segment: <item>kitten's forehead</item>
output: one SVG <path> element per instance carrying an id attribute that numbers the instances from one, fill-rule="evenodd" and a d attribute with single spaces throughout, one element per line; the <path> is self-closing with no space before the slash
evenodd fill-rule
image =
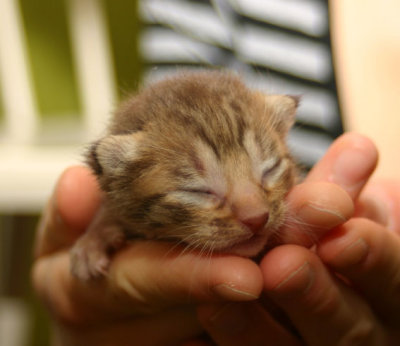
<path id="1" fill-rule="evenodd" d="M 257 136 L 250 128 L 244 132 L 242 145 L 231 149 L 231 151 L 220 157 L 216 154 L 215 150 L 206 143 L 198 139 L 194 143 L 196 158 L 199 162 L 198 167 L 200 167 L 199 172 L 204 178 L 209 186 L 216 192 L 221 194 L 225 194 L 229 188 L 229 184 L 235 184 L 235 182 L 244 180 L 253 181 L 260 181 L 264 168 L 270 166 L 279 159 L 279 153 L 274 151 L 272 146 L 268 149 L 268 153 L 265 153 L 263 148 L 257 140 Z"/>
<path id="2" fill-rule="evenodd" d="M 200 172 L 209 185 L 216 193 L 223 194 L 226 192 L 226 180 L 224 172 L 224 168 L 221 159 L 217 155 L 215 151 L 208 145 L 200 140 L 196 140 L 194 145 L 196 152 L 196 158 L 200 161 L 203 168 L 202 172 Z"/>
<path id="3" fill-rule="evenodd" d="M 261 161 L 261 157 L 263 156 L 262 150 L 260 144 L 256 139 L 256 136 L 253 130 L 248 130 L 246 131 L 245 131 L 243 143 L 244 148 L 253 162 L 258 163 Z"/>

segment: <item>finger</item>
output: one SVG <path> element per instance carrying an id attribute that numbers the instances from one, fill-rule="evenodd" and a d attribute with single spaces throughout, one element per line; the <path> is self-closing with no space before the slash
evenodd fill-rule
<path id="1" fill-rule="evenodd" d="M 73 166 L 65 170 L 58 182 L 40 221 L 36 238 L 35 249 L 35 253 L 36 257 L 52 253 L 57 250 L 70 245 L 79 237 L 89 224 L 100 203 L 101 197 L 97 183 L 94 177 L 91 173 L 88 168 L 81 166 Z"/>
<path id="2" fill-rule="evenodd" d="M 346 133 L 337 139 L 331 146 L 324 156 L 312 169 L 306 179 L 306 182 L 327 181 L 338 185 L 344 189 L 355 200 L 359 194 L 374 170 L 376 166 L 378 158 L 378 153 L 376 148 L 372 141 L 365 137 L 355 133 Z"/>
<path id="3" fill-rule="evenodd" d="M 176 305 L 203 302 L 216 302 L 225 300 L 246 301 L 257 299 L 262 289 L 262 277 L 259 267 L 251 260 L 235 256 L 222 256 L 205 257 L 193 252 L 184 252 L 176 246 L 173 250 L 168 243 L 144 241 L 137 241 L 117 253 L 111 264 L 108 276 L 103 281 L 91 283 L 83 283 L 71 276 L 69 254 L 61 251 L 57 256 L 45 257 L 36 262 L 33 273 L 33 279 L 36 289 L 52 310 L 57 309 L 56 313 L 64 319 L 85 324 L 92 321 L 109 320 L 117 316 L 128 316 L 154 313 Z"/>
<path id="4" fill-rule="evenodd" d="M 285 243 L 300 244 L 304 246 L 308 246 L 314 243 L 323 235 L 328 231 L 349 219 L 353 215 L 354 209 L 353 202 L 347 193 L 337 185 L 324 182 L 310 182 L 295 186 L 289 193 L 287 197 L 288 213 L 284 227 L 279 231 L 278 235 L 280 243 Z"/>
<path id="5" fill-rule="evenodd" d="M 315 254 L 307 249 L 293 245 L 284 245 L 274 249 L 266 255 L 261 264 L 266 292 L 277 304 L 283 308 L 308 345 L 312 346 L 327 345 L 384 345 L 384 334 L 383 329 L 366 303 L 357 295 L 333 277 Z"/>
<path id="6" fill-rule="evenodd" d="M 213 340 L 218 346 L 273 345 L 300 346 L 299 341 L 275 321 L 262 307 L 258 302 L 232 303 L 213 305 L 206 305 L 198 307 L 198 316 L 201 323 Z"/>
<path id="7" fill-rule="evenodd" d="M 138 345 L 142 346 L 161 345 L 180 345 L 188 339 L 200 334 L 203 330 L 200 325 L 197 319 L 193 308 L 185 307 L 181 307 L 158 314 L 135 319 L 115 320 L 107 324 L 87 327 L 77 326 L 66 324 L 57 324 L 57 335 L 62 341 L 63 346 L 68 339 L 68 345 L 94 345 L 98 346 L 115 345 Z"/>
<path id="8" fill-rule="evenodd" d="M 194 341 L 189 341 L 184 343 L 182 346 L 212 346 L 216 345 L 214 343 L 200 340 L 192 340 Z"/>
<path id="9" fill-rule="evenodd" d="M 400 199 L 400 184 L 398 180 L 384 179 L 374 179 L 373 181 L 369 182 L 363 191 L 357 203 L 356 212 L 356 216 L 367 218 L 376 222 L 399 234 L 400 234 L 400 205 L 398 202 Z"/>
<path id="10" fill-rule="evenodd" d="M 375 222 L 383 226 L 391 227 L 393 224 L 390 219 L 389 209 L 386 203 L 379 198 L 376 194 L 372 195 L 367 195 L 363 192 L 358 199 L 355 208 L 355 212 L 354 217 L 365 218 Z"/>
<path id="11" fill-rule="evenodd" d="M 179 247 L 171 248 L 171 243 L 161 242 L 137 241 L 125 250 L 120 252 L 115 258 L 110 270 L 109 280 L 115 285 L 114 290 L 127 294 L 131 297 L 139 293 L 138 297 L 146 297 L 148 301 L 155 303 L 159 306 L 165 304 L 175 304 L 185 302 L 193 298 L 197 301 L 208 301 L 222 298 L 226 300 L 241 301 L 253 300 L 258 298 L 262 289 L 262 277 L 257 264 L 247 258 L 225 255 L 202 256 L 197 251 L 184 251 Z M 141 268 L 140 273 L 132 268 Z"/>
<path id="12" fill-rule="evenodd" d="M 383 320 L 396 326 L 400 325 L 400 301 L 398 292 L 400 291 L 400 239 L 398 235 L 367 219 L 352 219 L 337 229 L 322 240 L 317 249 L 318 253 L 322 260 L 334 270 L 341 274 L 360 290 Z"/>
<path id="13" fill-rule="evenodd" d="M 215 346 L 215 344 L 213 342 L 200 339 L 192 339 L 194 340 L 190 340 L 183 343 L 182 346 Z"/>

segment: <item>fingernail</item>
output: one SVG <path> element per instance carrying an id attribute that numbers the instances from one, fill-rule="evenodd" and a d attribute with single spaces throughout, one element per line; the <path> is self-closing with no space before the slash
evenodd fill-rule
<path id="1" fill-rule="evenodd" d="M 331 209 L 309 202 L 303 205 L 297 210 L 296 209 L 295 219 L 303 220 L 307 220 L 307 223 L 293 223 L 293 228 L 289 223 L 287 227 L 292 227 L 288 232 L 284 235 L 283 242 L 287 244 L 299 244 L 307 247 L 316 243 L 321 236 L 334 227 L 344 222 L 348 219 L 339 212 L 339 211 Z M 326 226 L 315 227 L 311 233 L 309 230 L 311 225 L 329 225 L 329 228 Z"/>
<path id="2" fill-rule="evenodd" d="M 331 177 L 331 181 L 339 185 L 349 192 L 356 190 L 363 184 L 373 169 L 374 169 L 375 163 L 368 158 L 365 153 L 356 148 L 352 148 L 345 151 L 341 154 L 335 163 L 333 170 L 333 174 Z"/>
<path id="3" fill-rule="evenodd" d="M 307 220 L 312 224 L 316 224 L 320 223 L 320 219 L 324 218 L 325 222 L 333 227 L 347 220 L 347 218 L 338 210 L 331 208 L 327 208 L 327 205 L 319 205 L 314 202 L 308 202 L 301 206 L 301 208 L 296 212 L 297 216 L 301 219 Z"/>
<path id="4" fill-rule="evenodd" d="M 359 239 L 355 241 L 346 247 L 335 257 L 332 264 L 338 267 L 346 267 L 350 266 L 355 265 L 363 261 L 367 255 L 369 250 L 369 247 L 367 243 L 363 238 L 359 238 Z"/>
<path id="5" fill-rule="evenodd" d="M 228 284 L 224 283 L 225 284 L 220 284 L 213 287 L 212 289 L 216 294 L 224 299 L 227 299 L 233 301 L 249 301 L 257 299 L 259 296 L 249 292 L 238 289 L 238 288 Z"/>
<path id="6" fill-rule="evenodd" d="M 311 203 L 310 203 L 306 206 L 318 212 L 320 212 L 326 215 L 327 216 L 333 216 L 333 217 L 338 219 L 341 221 L 346 221 L 346 219 L 339 211 L 330 209 Z M 303 211 L 304 213 L 304 210 Z"/>
<path id="7" fill-rule="evenodd" d="M 275 287 L 274 291 L 280 295 L 289 295 L 292 297 L 298 294 L 303 294 L 307 292 L 313 284 L 314 280 L 314 272 L 308 262 L 303 262 L 305 263 L 293 271 Z"/>

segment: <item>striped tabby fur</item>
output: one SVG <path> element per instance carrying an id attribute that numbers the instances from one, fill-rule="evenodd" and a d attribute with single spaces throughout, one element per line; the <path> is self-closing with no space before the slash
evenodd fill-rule
<path id="1" fill-rule="evenodd" d="M 269 238 L 283 222 L 285 217 L 284 197 L 295 180 L 296 170 L 285 143 L 285 137 L 293 123 L 298 100 L 293 97 L 281 95 L 267 95 L 248 89 L 238 77 L 226 72 L 204 71 L 200 72 L 183 73 L 150 86 L 123 104 L 110 123 L 108 135 L 93 144 L 87 154 L 87 161 L 95 174 L 105 195 L 105 201 L 100 215 L 87 232 L 78 242 L 73 251 L 73 272 L 84 279 L 99 276 L 106 272 L 109 253 L 121 246 L 126 238 L 141 236 L 150 239 L 161 239 L 177 241 L 210 254 L 214 251 L 227 252 L 250 257 L 255 256 L 263 250 Z"/>

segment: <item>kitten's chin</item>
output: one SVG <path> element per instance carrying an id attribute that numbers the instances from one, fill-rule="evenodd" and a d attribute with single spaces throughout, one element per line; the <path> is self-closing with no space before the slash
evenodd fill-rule
<path id="1" fill-rule="evenodd" d="M 244 257 L 254 257 L 258 255 L 263 251 L 266 246 L 268 238 L 268 234 L 256 234 L 250 238 L 233 245 L 228 248 L 224 249 L 223 252 Z"/>

